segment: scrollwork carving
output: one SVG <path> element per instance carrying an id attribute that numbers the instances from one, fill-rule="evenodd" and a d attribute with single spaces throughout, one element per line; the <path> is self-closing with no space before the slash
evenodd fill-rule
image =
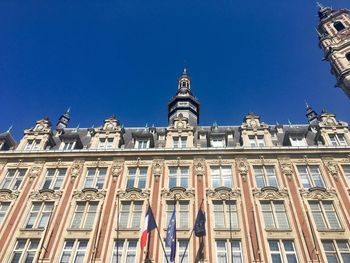
<path id="1" fill-rule="evenodd" d="M 100 200 L 105 198 L 106 192 L 107 191 L 100 191 L 93 189 L 84 189 L 81 191 L 75 191 L 73 194 L 73 198 L 86 201 Z"/>
<path id="2" fill-rule="evenodd" d="M 152 166 L 152 170 L 153 176 L 158 177 L 160 177 L 162 175 L 163 171 L 164 164 L 164 160 L 159 159 L 155 159 Z"/>
<path id="3" fill-rule="evenodd" d="M 39 176 L 42 170 L 44 163 L 45 162 L 34 162 L 34 164 L 31 169 L 29 173 L 29 177 L 30 179 L 34 179 Z"/>
<path id="4" fill-rule="evenodd" d="M 138 191 L 135 189 L 125 191 L 121 190 L 117 192 L 117 196 L 121 199 L 130 200 L 147 199 L 149 199 L 150 195 L 150 191 L 148 190 Z"/>
<path id="5" fill-rule="evenodd" d="M 72 165 L 70 172 L 70 176 L 73 178 L 75 178 L 79 176 L 83 167 L 84 161 L 82 160 L 75 160 Z"/>
<path id="6" fill-rule="evenodd" d="M 282 199 L 288 197 L 288 191 L 285 189 L 280 189 L 276 188 L 276 189 L 271 187 L 271 188 L 264 189 L 258 190 L 260 189 L 253 189 L 253 196 L 259 199 L 269 200 Z"/>
<path id="7" fill-rule="evenodd" d="M 324 199 L 334 199 L 332 198 L 336 197 L 336 191 L 333 189 L 320 189 L 316 188 L 312 189 L 312 188 L 308 190 L 300 190 L 300 193 L 304 198 L 309 199 L 323 200 Z"/>
<path id="8" fill-rule="evenodd" d="M 248 173 L 248 167 L 247 163 L 245 159 L 238 159 L 237 162 L 237 168 L 239 173 L 243 180 L 243 181 L 247 181 L 246 180 Z"/>
<path id="9" fill-rule="evenodd" d="M 62 196 L 62 192 L 58 191 L 48 190 L 50 189 L 44 189 L 46 190 L 34 191 L 30 194 L 30 198 L 34 200 L 42 201 L 53 200 L 58 200 Z"/>
<path id="10" fill-rule="evenodd" d="M 112 176 L 115 177 L 119 177 L 121 175 L 123 168 L 123 162 L 121 161 L 114 161 L 111 168 Z"/>
<path id="11" fill-rule="evenodd" d="M 339 174 L 337 165 L 335 161 L 331 159 L 325 159 L 324 162 L 328 172 L 332 175 L 334 179 L 338 179 L 338 176 Z"/>
<path id="12" fill-rule="evenodd" d="M 161 195 L 163 198 L 170 199 L 180 200 L 185 199 L 190 199 L 194 197 L 195 195 L 195 191 L 191 189 L 190 190 L 180 187 L 175 187 L 168 190 L 164 189 L 161 191 Z"/>
<path id="13" fill-rule="evenodd" d="M 207 189 L 206 193 L 207 197 L 214 199 L 224 200 L 228 200 L 237 198 L 241 196 L 241 192 L 240 189 L 232 189 L 224 187 L 219 187 L 221 188 L 211 189 Z"/>
<path id="14" fill-rule="evenodd" d="M 0 189 L 0 201 L 11 201 L 17 199 L 18 195 L 18 192 L 13 192 L 10 190 L 4 189 Z"/>
<path id="15" fill-rule="evenodd" d="M 194 171 L 196 176 L 204 176 L 205 170 L 205 159 L 195 159 L 194 162 Z"/>
<path id="16" fill-rule="evenodd" d="M 292 164 L 289 159 L 280 159 L 279 161 L 282 172 L 282 174 L 288 178 L 290 180 L 292 179 L 293 175 L 293 169 Z"/>

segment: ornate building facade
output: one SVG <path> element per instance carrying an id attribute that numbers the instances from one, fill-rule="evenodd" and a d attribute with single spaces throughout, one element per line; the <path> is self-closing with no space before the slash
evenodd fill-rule
<path id="1" fill-rule="evenodd" d="M 124 128 L 115 116 L 105 119 L 102 125 L 96 128 L 69 128 L 70 111 L 61 116 L 55 128 L 46 117 L 37 121 L 34 127 L 27 129 L 19 143 L 15 142 L 8 130 L 0 135 L 0 262 L 144 262 L 146 253 L 140 249 L 139 240 L 147 207 L 151 204 L 161 239 L 154 230 L 150 240 L 150 257 L 153 262 L 166 262 L 160 240 L 165 238 L 168 221 L 175 205 L 177 213 L 177 252 L 175 262 L 195 262 L 200 246 L 199 239 L 195 237 L 190 238 L 197 212 L 201 206 L 206 215 L 206 234 L 201 262 L 323 262 L 350 263 L 350 136 L 348 124 L 337 119 L 334 114 L 324 111 L 319 115 L 308 105 L 306 111 L 307 123 L 298 125 L 270 125 L 263 122 L 259 116 L 253 113 L 247 114 L 239 126 L 198 126 L 200 103 L 191 92 L 191 81 L 186 71 L 179 78 L 177 94 L 168 103 L 168 127 Z M 341 11 L 339 15 L 347 19 L 347 14 Z M 331 12 L 322 7 L 319 13 Z"/>

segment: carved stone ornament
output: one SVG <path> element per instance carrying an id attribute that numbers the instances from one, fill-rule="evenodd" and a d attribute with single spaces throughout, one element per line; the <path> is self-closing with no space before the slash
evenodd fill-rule
<path id="1" fill-rule="evenodd" d="M 106 195 L 106 191 L 99 191 L 96 189 L 91 188 L 87 188 L 80 191 L 75 191 L 73 194 L 73 198 L 80 200 L 88 201 L 95 200 L 99 200 L 104 199 Z"/>
<path id="2" fill-rule="evenodd" d="M 336 163 L 332 160 L 325 160 L 325 165 L 329 173 L 336 179 L 338 178 L 338 168 Z"/>
<path id="3" fill-rule="evenodd" d="M 195 159 L 194 162 L 194 171 L 196 176 L 204 176 L 205 170 L 205 160 L 203 159 Z"/>
<path id="4" fill-rule="evenodd" d="M 123 162 L 121 161 L 114 161 L 111 168 L 112 176 L 115 177 L 119 177 L 121 175 L 123 168 Z"/>
<path id="5" fill-rule="evenodd" d="M 56 191 L 48 189 L 42 189 L 44 190 L 34 191 L 30 194 L 30 198 L 34 200 L 42 201 L 53 200 L 59 200 L 62 195 L 62 192 L 60 191 Z"/>
<path id="6" fill-rule="evenodd" d="M 145 199 L 149 199 L 150 195 L 150 191 L 149 190 L 131 189 L 124 190 L 126 191 L 121 190 L 117 192 L 117 196 L 121 199 L 126 200 L 134 200 Z"/>
<path id="7" fill-rule="evenodd" d="M 153 176 L 158 177 L 160 177 L 162 174 L 163 173 L 164 161 L 159 159 L 155 159 L 152 166 L 152 170 Z"/>
<path id="8" fill-rule="evenodd" d="M 5 167 L 6 163 L 6 161 L 1 160 L 0 163 L 0 171 Z"/>
<path id="9" fill-rule="evenodd" d="M 0 202 L 3 201 L 10 201 L 15 200 L 18 196 L 18 192 L 12 192 L 11 190 L 5 189 L 0 189 Z"/>
<path id="10" fill-rule="evenodd" d="M 280 165 L 283 175 L 287 177 L 290 181 L 292 179 L 293 175 L 293 168 L 291 162 L 288 160 L 280 160 Z"/>
<path id="11" fill-rule="evenodd" d="M 213 190 L 214 189 L 207 189 L 206 193 L 207 197 L 214 199 L 223 200 L 227 200 L 234 199 L 240 197 L 241 197 L 241 193 L 240 189 L 232 189 L 225 187 L 220 187 Z"/>
<path id="12" fill-rule="evenodd" d="M 182 187 L 174 187 L 169 190 L 164 189 L 161 191 L 161 195 L 163 198 L 175 200 L 189 199 L 194 197 L 195 195 L 195 191 L 193 190 L 188 190 Z"/>
<path id="13" fill-rule="evenodd" d="M 308 190 L 300 190 L 301 195 L 305 198 L 308 199 L 324 200 L 325 199 L 334 199 L 332 198 L 336 197 L 336 191 L 333 189 L 329 189 L 314 187 L 315 188 L 311 188 Z"/>
<path id="14" fill-rule="evenodd" d="M 83 166 L 84 161 L 80 160 L 75 160 L 73 164 L 70 171 L 70 174 L 72 178 L 77 178 L 75 177 L 79 176 Z"/>
<path id="15" fill-rule="evenodd" d="M 33 179 L 39 176 L 42 170 L 44 163 L 45 162 L 34 162 L 34 164 L 29 173 L 29 178 L 32 179 Z"/>
<path id="16" fill-rule="evenodd" d="M 243 179 L 245 182 L 246 180 L 246 179 L 248 172 L 248 166 L 245 160 L 241 159 L 240 159 L 236 161 L 238 162 L 237 163 L 238 171 L 240 175 Z"/>
<path id="17" fill-rule="evenodd" d="M 288 197 L 288 191 L 285 189 L 280 189 L 273 187 L 266 187 L 259 190 L 260 189 L 253 189 L 253 193 L 254 197 L 259 198 L 257 199 L 270 200 L 283 199 L 287 197 Z"/>

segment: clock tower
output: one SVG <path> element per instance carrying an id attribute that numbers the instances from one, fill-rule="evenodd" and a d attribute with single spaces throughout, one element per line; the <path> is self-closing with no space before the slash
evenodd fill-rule
<path id="1" fill-rule="evenodd" d="M 330 61 L 331 69 L 331 73 L 335 76 L 337 81 L 336 86 L 340 87 L 350 99 L 350 11 L 346 9 L 339 9 L 337 10 L 318 4 L 319 8 L 318 14 L 320 21 L 317 30 L 319 37 L 319 46 L 324 52 L 324 60 Z"/>

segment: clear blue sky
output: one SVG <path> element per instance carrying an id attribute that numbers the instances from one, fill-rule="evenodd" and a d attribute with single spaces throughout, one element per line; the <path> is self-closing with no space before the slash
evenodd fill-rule
<path id="1" fill-rule="evenodd" d="M 315 31 L 318 21 L 316 3 L 309 0 L 252 0 L 248 1 L 228 0 L 182 0 L 72 1 L 25 1 L 5 0 L 0 2 L 0 63 L 1 113 L 0 131 L 5 131 L 10 125 L 14 125 L 13 134 L 17 140 L 21 138 L 24 129 L 33 126 L 36 120 L 48 115 L 54 126 L 60 114 L 71 106 L 71 126 L 87 127 L 100 125 L 106 117 L 115 114 L 126 127 L 143 127 L 146 123 L 161 126 L 167 126 L 167 103 L 177 90 L 177 79 L 186 61 L 192 81 L 192 90 L 201 102 L 200 125 L 211 125 L 215 120 L 220 125 L 239 125 L 247 112 L 252 111 L 261 115 L 263 121 L 271 124 L 280 123 L 306 123 L 304 102 L 305 98 L 318 112 L 323 108 L 337 114 L 339 119 L 349 121 L 350 101 L 340 89 L 334 88 L 335 78 L 330 73 L 330 64 L 321 61 L 322 53 L 318 46 L 318 39 Z M 344 7 L 350 8 L 349 0 L 323 0 L 324 4 L 337 8 Z"/>

